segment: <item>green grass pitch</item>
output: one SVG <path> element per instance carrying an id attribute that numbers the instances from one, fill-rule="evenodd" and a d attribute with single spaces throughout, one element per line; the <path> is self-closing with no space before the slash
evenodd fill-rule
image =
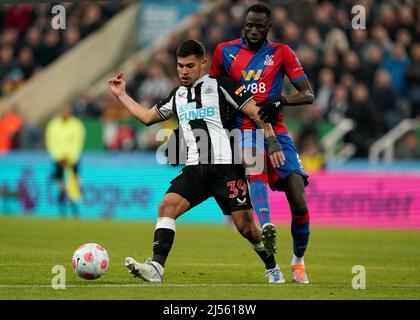
<path id="1" fill-rule="evenodd" d="M 123 263 L 125 256 L 131 256 L 141 261 L 151 256 L 154 224 L 129 222 L 44 219 L 8 217 L 2 216 L 0 220 L 0 299 L 155 299 L 166 300 L 179 299 L 183 300 L 208 299 L 272 300 L 287 299 L 420 299 L 420 231 L 394 231 L 359 229 L 312 228 L 310 244 L 305 259 L 310 285 L 297 285 L 290 282 L 291 238 L 288 226 L 278 226 L 278 249 L 277 260 L 287 280 L 285 285 L 267 285 L 263 265 L 246 241 L 231 227 L 224 225 L 199 225 L 178 223 L 175 241 L 165 269 L 165 282 L 161 284 L 146 283 L 129 275 Z M 88 242 L 99 243 L 107 249 L 110 256 L 110 270 L 101 278 L 91 282 L 77 277 L 71 268 L 71 258 L 74 251 L 79 245 Z M 54 290 L 51 286 L 53 265 L 63 265 L 66 270 L 66 290 Z M 363 265 L 366 271 L 366 289 L 353 289 L 351 284 L 354 276 L 351 269 L 355 265 Z"/>

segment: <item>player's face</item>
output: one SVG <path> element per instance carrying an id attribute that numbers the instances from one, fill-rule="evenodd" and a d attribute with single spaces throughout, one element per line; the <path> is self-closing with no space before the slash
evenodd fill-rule
<path id="1" fill-rule="evenodd" d="M 248 46 L 252 49 L 257 49 L 262 46 L 266 39 L 267 39 L 268 33 L 270 29 L 272 24 L 270 20 L 265 13 L 257 13 L 252 11 L 247 14 L 245 19 L 244 26 L 244 33 Z"/>
<path id="2" fill-rule="evenodd" d="M 199 58 L 195 55 L 191 55 L 186 57 L 177 57 L 177 67 L 178 75 L 180 79 L 183 86 L 190 87 L 201 77 L 204 68 L 207 60 L 203 58 Z"/>

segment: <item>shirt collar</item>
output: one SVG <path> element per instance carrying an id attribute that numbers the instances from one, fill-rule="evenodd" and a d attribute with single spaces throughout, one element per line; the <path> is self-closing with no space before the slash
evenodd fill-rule
<path id="1" fill-rule="evenodd" d="M 206 74 L 197 80 L 196 81 L 193 85 L 192 87 L 194 88 L 195 87 L 200 83 L 207 79 L 209 76 L 210 75 Z"/>

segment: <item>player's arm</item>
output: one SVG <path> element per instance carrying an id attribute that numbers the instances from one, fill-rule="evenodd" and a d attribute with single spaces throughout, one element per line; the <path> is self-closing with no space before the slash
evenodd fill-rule
<path id="1" fill-rule="evenodd" d="M 281 145 L 277 141 L 274 131 L 270 123 L 266 123 L 261 120 L 259 113 L 260 108 L 256 104 L 255 100 L 251 99 L 242 107 L 241 111 L 254 121 L 259 129 L 263 129 L 265 139 L 268 145 L 268 153 L 271 161 L 274 167 L 278 167 L 284 164 L 285 158 Z"/>
<path id="2" fill-rule="evenodd" d="M 131 114 L 144 124 L 148 126 L 152 124 L 166 120 L 158 113 L 156 106 L 150 109 L 147 108 L 138 103 L 127 94 L 125 89 L 126 83 L 123 77 L 122 71 L 119 74 L 108 81 L 109 88 L 116 98 L 129 110 Z"/>
<path id="3" fill-rule="evenodd" d="M 252 94 L 246 90 L 246 88 L 230 78 L 226 77 L 217 77 L 217 80 L 222 92 L 227 100 L 233 108 L 244 113 L 249 117 L 255 121 L 258 127 L 264 130 L 264 135 L 269 148 L 268 153 L 271 161 L 274 167 L 278 167 L 285 162 L 285 158 L 281 146 L 278 142 L 271 125 L 263 122 L 258 114 L 259 109 L 252 97 Z"/>
<path id="4" fill-rule="evenodd" d="M 259 105 L 263 106 L 260 113 L 262 119 L 267 122 L 274 120 L 285 106 L 292 106 L 312 104 L 314 100 L 314 96 L 313 91 L 301 65 L 295 54 L 288 46 L 283 48 L 285 57 L 283 71 L 289 78 L 296 89 L 297 93 L 283 97 L 282 95 L 271 97 Z"/>
<path id="5" fill-rule="evenodd" d="M 304 79 L 296 82 L 292 82 L 297 91 L 298 92 L 292 95 L 285 96 L 286 101 L 286 105 L 295 106 L 299 105 L 312 104 L 314 100 L 314 94 L 309 82 L 308 79 Z"/>

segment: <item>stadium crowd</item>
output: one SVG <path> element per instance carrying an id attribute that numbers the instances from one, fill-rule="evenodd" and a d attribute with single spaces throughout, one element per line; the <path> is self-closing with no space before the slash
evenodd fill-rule
<path id="1" fill-rule="evenodd" d="M 79 41 L 100 28 L 103 24 L 133 1 L 122 1 L 82 2 L 67 2 L 60 4 L 65 8 L 66 18 L 66 30 L 56 30 L 51 27 L 51 20 L 54 15 L 52 11 L 54 4 L 48 3 L 0 4 L 0 101 L 24 85 L 27 80 L 76 45 Z M 17 106 L 0 117 L 0 152 L 5 152 L 13 148 L 31 148 L 40 147 L 41 135 L 40 129 L 26 124 L 23 115 L 19 113 L 19 107 Z"/>
<path id="2" fill-rule="evenodd" d="M 322 123 L 336 124 L 344 118 L 354 119 L 357 127 L 344 137 L 346 141 L 354 143 L 358 149 L 354 157 L 366 157 L 371 144 L 405 118 L 420 118 L 420 5 L 417 1 L 404 0 L 374 1 L 370 0 L 360 1 L 366 11 L 366 29 L 352 29 L 353 1 L 306 1 L 275 1 L 264 1 L 272 6 L 273 22 L 270 40 L 287 44 L 296 52 L 313 87 L 316 99 L 311 107 L 289 107 L 285 108 L 286 122 L 298 123 L 296 127 L 289 128 L 302 155 L 313 155 L 318 158 L 321 153 L 319 141 Z M 202 41 L 206 47 L 209 58 L 218 43 L 236 38 L 240 35 L 243 12 L 254 1 L 242 0 L 223 0 L 220 7 L 208 16 L 197 13 L 193 17 L 194 25 L 183 34 L 174 34 L 166 48 L 153 55 L 152 61 L 137 66 L 134 75 L 129 80 L 127 89 L 130 95 L 136 97 L 145 105 L 151 106 L 169 93 L 172 87 L 178 84 L 175 69 L 174 51 L 179 41 L 190 38 Z M 126 124 L 117 124 L 129 116 L 108 91 L 96 98 L 84 93 L 73 105 L 75 115 L 81 118 L 100 117 L 104 124 L 104 137 L 107 148 L 115 150 L 153 149 L 157 146 L 154 133 L 158 126 L 139 129 Z M 0 68 L 3 80 L 15 77 L 16 69 L 9 70 L 12 60 L 18 65 L 25 65 L 21 70 L 21 78 L 28 76 L 53 58 L 48 55 L 40 60 L 36 67 L 23 63 L 25 55 L 36 57 L 36 45 L 25 45 L 34 29 L 22 23 L 27 35 L 19 41 L 14 41 L 21 46 L 8 45 L 15 31 L 2 31 Z M 397 147 L 397 157 L 404 158 L 420 157 L 418 132 L 410 132 Z M 85 27 L 87 18 L 82 16 L 75 3 L 73 28 L 80 38 L 91 32 L 93 27 Z M 102 16 L 107 17 L 121 9 L 90 3 L 85 5 L 95 6 Z M 72 42 L 67 43 L 67 32 L 59 49 L 51 51 L 53 55 L 68 49 Z M 47 42 L 56 32 L 48 31 L 36 43 Z M 31 20 L 41 30 L 45 15 Z M 291 84 L 286 81 L 284 91 L 294 90 Z M 0 15 L 4 15 L 7 7 L 3 6 Z M 106 7 L 112 13 L 106 14 Z M 101 26 L 99 21 L 94 26 Z"/>

